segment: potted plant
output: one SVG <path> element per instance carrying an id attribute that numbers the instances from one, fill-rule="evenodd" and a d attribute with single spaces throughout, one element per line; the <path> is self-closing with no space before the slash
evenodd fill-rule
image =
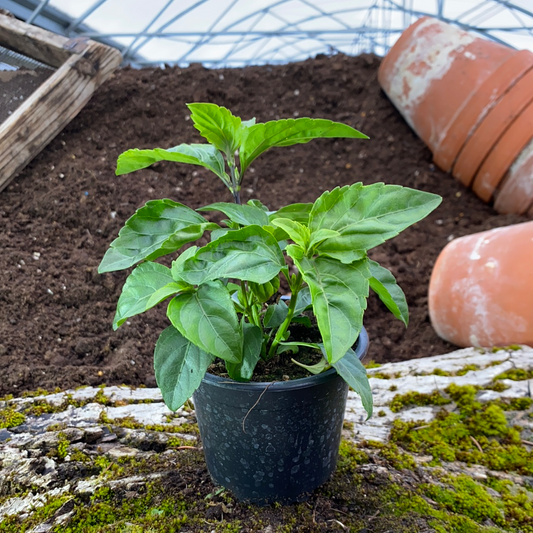
<path id="1" fill-rule="evenodd" d="M 161 334 L 155 346 L 154 361 L 156 379 L 168 408 L 176 410 L 193 395 L 208 468 L 215 482 L 232 490 L 238 498 L 258 503 L 296 501 L 325 481 L 335 469 L 348 386 L 360 395 L 368 417 L 372 412 L 372 396 L 365 370 L 360 361 L 369 346 L 362 319 L 371 287 L 393 314 L 408 325 L 406 298 L 389 271 L 367 257 L 368 251 L 429 214 L 442 200 L 435 195 L 393 185 L 356 183 L 323 193 L 314 203 L 294 203 L 273 212 L 256 199 L 241 205 L 240 192 L 243 176 L 253 160 L 271 147 L 305 143 L 315 138 L 367 138 L 346 124 L 320 119 L 302 118 L 255 123 L 255 119 L 243 121 L 225 108 L 206 103 L 189 104 L 193 123 L 208 144 L 182 144 L 170 149 L 128 150 L 118 158 L 116 174 L 125 174 L 164 160 L 200 165 L 214 172 L 232 192 L 234 203 L 217 202 L 195 210 L 168 199 L 147 201 L 125 224 L 103 258 L 98 272 L 109 272 L 137 266 L 126 279 L 113 323 L 115 329 L 130 318 L 170 298 L 166 312 L 171 324 Z M 207 220 L 199 212 L 219 211 L 227 217 L 220 225 Z M 310 376 L 292 380 L 285 366 L 287 361 Z M 211 241 L 203 246 L 182 247 L 201 238 L 208 231 Z M 280 277 L 284 278 L 291 297 L 279 299 Z M 169 268 L 154 260 L 179 252 Z M 259 372 L 270 376 L 256 383 Z"/>

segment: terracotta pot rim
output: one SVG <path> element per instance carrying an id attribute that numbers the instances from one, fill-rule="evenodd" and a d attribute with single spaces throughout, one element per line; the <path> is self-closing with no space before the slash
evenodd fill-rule
<path id="1" fill-rule="evenodd" d="M 513 163 L 528 144 L 533 138 L 533 93 L 530 102 L 520 115 L 516 118 L 502 134 L 485 159 L 474 179 L 472 188 L 477 195 L 483 200 L 487 202 L 491 200 L 500 183 Z"/>
<path id="2" fill-rule="evenodd" d="M 478 175 L 491 155 L 508 131 L 512 129 L 516 122 L 528 108 L 533 101 L 533 93 L 531 89 L 533 82 L 533 68 L 531 68 L 514 84 L 506 91 L 478 125 L 469 137 L 459 152 L 453 166 L 453 176 L 467 187 L 474 185 Z"/>
<path id="3" fill-rule="evenodd" d="M 489 76 L 477 90 L 472 92 L 449 126 L 446 134 L 434 152 L 434 161 L 442 169 L 448 172 L 452 169 L 466 144 L 475 133 L 477 129 L 493 108 L 497 106 L 500 101 L 533 67 L 533 53 L 528 50 L 520 50 L 505 61 Z"/>

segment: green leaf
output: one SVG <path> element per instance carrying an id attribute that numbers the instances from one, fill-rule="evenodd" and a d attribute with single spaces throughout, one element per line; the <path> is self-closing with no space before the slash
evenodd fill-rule
<path id="1" fill-rule="evenodd" d="M 171 271 L 172 276 L 175 281 L 182 281 L 181 277 L 181 273 L 183 269 L 183 265 L 185 261 L 196 254 L 198 247 L 196 246 L 191 246 L 179 255 L 177 259 L 172 262 Z"/>
<path id="2" fill-rule="evenodd" d="M 332 364 L 336 371 L 361 398 L 363 406 L 368 415 L 367 419 L 372 416 L 373 408 L 373 399 L 366 370 L 352 349 L 349 349 L 344 357 Z"/>
<path id="3" fill-rule="evenodd" d="M 304 311 L 312 305 L 311 293 L 308 286 L 305 286 L 298 292 L 295 307 L 294 316 L 300 315 Z"/>
<path id="4" fill-rule="evenodd" d="M 158 148 L 142 150 L 136 149 L 132 149 L 125 152 L 120 155 L 117 161 L 116 175 L 121 175 L 145 168 L 159 161 L 170 161 L 191 164 L 201 166 L 210 170 L 228 184 L 230 180 L 225 171 L 225 166 L 223 158 L 219 151 L 209 144 L 182 144 L 169 149 Z"/>
<path id="5" fill-rule="evenodd" d="M 249 287 L 251 291 L 260 303 L 264 303 L 268 301 L 278 291 L 280 284 L 279 276 L 276 276 L 269 281 L 265 283 L 259 284 L 253 282 L 249 282 Z"/>
<path id="6" fill-rule="evenodd" d="M 156 344 L 154 354 L 154 364 L 156 381 L 161 391 L 165 403 L 173 412 L 182 406 L 192 395 L 199 386 L 209 366 L 215 360 L 212 356 L 199 348 L 185 338 L 171 325 L 162 332 Z"/>
<path id="7" fill-rule="evenodd" d="M 311 343 L 295 341 L 292 341 L 288 342 L 282 342 L 279 344 L 288 347 L 292 346 L 301 347 L 299 346 L 310 348 L 316 350 L 320 350 L 322 349 L 322 345 L 317 343 Z"/>
<path id="8" fill-rule="evenodd" d="M 228 232 L 218 239 L 199 249 L 194 257 L 187 260 L 183 266 L 182 279 L 192 284 L 200 284 L 212 279 L 229 278 L 251 281 L 257 283 L 266 283 L 276 276 L 285 265 L 284 257 L 275 239 L 266 231 L 259 226 L 251 225 L 238 230 Z"/>
<path id="9" fill-rule="evenodd" d="M 286 218 L 298 222 L 307 226 L 309 219 L 309 215 L 313 206 L 313 203 L 297 203 L 288 205 L 270 214 L 269 217 L 270 222 L 278 218 Z"/>
<path id="10" fill-rule="evenodd" d="M 291 324 L 296 323 L 301 324 L 308 328 L 312 328 L 312 323 L 309 317 L 305 316 L 294 316 L 291 321 Z"/>
<path id="11" fill-rule="evenodd" d="M 308 228 L 304 225 L 298 222 L 294 221 L 290 219 L 282 218 L 277 218 L 273 220 L 272 219 L 271 224 L 282 229 L 295 243 L 306 249 L 310 241 L 310 233 Z"/>
<path id="12" fill-rule="evenodd" d="M 267 206 L 266 206 L 260 201 L 256 199 L 250 199 L 252 200 L 248 200 L 247 204 L 259 208 L 268 214 L 269 212 L 269 210 Z"/>
<path id="13" fill-rule="evenodd" d="M 322 138 L 367 138 L 365 135 L 345 124 L 323 119 L 299 118 L 297 119 L 284 119 L 257 124 L 248 128 L 243 131 L 242 142 L 240 151 L 241 173 L 243 174 L 251 162 L 262 153 L 272 147 L 279 146 L 290 146 L 296 144 L 306 143 L 313 139 Z"/>
<path id="14" fill-rule="evenodd" d="M 247 128 L 253 126 L 256 122 L 256 118 L 255 117 L 246 121 L 242 121 L 241 126 Z"/>
<path id="15" fill-rule="evenodd" d="M 348 265 L 326 257 L 308 258 L 304 257 L 300 260 L 293 258 L 310 290 L 314 312 L 324 345 L 327 360 L 332 364 L 339 360 L 355 342 L 362 328 L 363 316 L 369 291 L 368 279 L 370 275 L 366 261 L 361 261 Z"/>
<path id="16" fill-rule="evenodd" d="M 394 277 L 390 271 L 372 260 L 368 260 L 370 272 L 372 277 L 369 280 L 370 288 L 377 294 L 380 299 L 396 318 L 402 321 L 407 328 L 409 319 L 408 307 L 404 293 L 397 283 Z"/>
<path id="17" fill-rule="evenodd" d="M 243 354 L 243 343 L 242 330 L 238 320 L 230 294 L 220 281 L 213 281 L 200 286 L 196 292 L 190 292 L 179 294 L 172 299 L 168 307 L 167 314 L 173 326 L 187 339 L 206 352 L 225 360 L 234 363 L 241 362 Z"/>
<path id="18" fill-rule="evenodd" d="M 244 205 L 229 203 L 217 202 L 198 209 L 198 211 L 220 211 L 230 218 L 230 220 L 244 226 L 251 225 L 256 225 L 260 226 L 267 225 L 269 221 L 268 216 L 261 208 L 251 205 Z"/>
<path id="19" fill-rule="evenodd" d="M 229 157 L 233 157 L 234 152 L 239 148 L 243 129 L 240 118 L 235 116 L 227 109 L 211 103 L 196 103 L 187 105 L 191 113 L 191 118 L 195 127 L 208 142 Z"/>
<path id="20" fill-rule="evenodd" d="M 272 304 L 267 307 L 265 314 L 263 318 L 263 325 L 268 328 L 274 328 L 278 327 L 283 323 L 286 318 L 288 314 L 288 306 L 282 302 Z"/>
<path id="21" fill-rule="evenodd" d="M 325 229 L 321 229 L 316 231 L 311 234 L 311 241 L 309 245 L 310 249 L 319 244 L 323 241 L 329 239 L 339 237 L 340 233 L 334 230 Z"/>
<path id="22" fill-rule="evenodd" d="M 330 366 L 324 357 L 318 362 L 314 365 L 306 365 L 295 360 L 296 359 L 291 359 L 293 363 L 307 370 L 314 375 L 319 374 L 331 367 Z"/>
<path id="23" fill-rule="evenodd" d="M 187 284 L 177 284 L 172 277 L 170 269 L 157 263 L 150 262 L 146 262 L 135 268 L 126 280 L 119 298 L 113 324 L 113 329 L 116 330 L 129 318 L 141 313 L 154 306 L 169 296 L 187 288 Z"/>
<path id="24" fill-rule="evenodd" d="M 219 227 L 215 224 L 209 223 L 202 216 L 186 206 L 168 199 L 149 201 L 128 220 L 120 231 L 118 238 L 111 243 L 98 269 L 98 273 L 109 272 L 128 268 L 142 260 L 152 260 L 177 250 L 186 243 L 194 241 L 200 238 L 206 230 Z"/>
<path id="25" fill-rule="evenodd" d="M 235 364 L 226 362 L 226 368 L 231 379 L 238 381 L 249 381 L 251 378 L 256 365 L 260 358 L 262 343 L 262 333 L 259 327 L 243 321 L 242 323 L 243 331 L 243 358 L 241 363 Z"/>
<path id="26" fill-rule="evenodd" d="M 315 201 L 309 217 L 309 227 L 313 233 L 324 228 L 337 231 L 342 235 L 324 241 L 316 247 L 317 253 L 335 258 L 345 263 L 350 263 L 366 256 L 366 251 L 397 235 L 404 229 L 425 217 L 439 205 L 442 200 L 440 196 L 395 185 L 386 185 L 380 183 L 364 186 L 360 182 L 350 186 L 345 186 L 323 194 Z"/>

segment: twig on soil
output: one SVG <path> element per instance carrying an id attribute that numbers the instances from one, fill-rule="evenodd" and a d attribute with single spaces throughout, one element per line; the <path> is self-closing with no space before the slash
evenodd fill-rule
<path id="1" fill-rule="evenodd" d="M 526 440 L 522 439 L 521 442 L 526 445 L 531 446 L 533 446 L 533 442 L 531 441 Z"/>
<path id="2" fill-rule="evenodd" d="M 192 446 L 188 446 L 184 445 L 185 446 L 179 446 L 174 448 L 174 449 L 179 450 L 189 449 L 193 450 L 197 450 L 200 448 Z"/>
<path id="3" fill-rule="evenodd" d="M 481 446 L 477 440 L 472 436 L 470 436 L 470 438 L 476 446 L 481 453 L 485 453 L 484 452 Z"/>
<path id="4" fill-rule="evenodd" d="M 331 510 L 342 514 L 346 516 L 349 516 L 349 514 L 345 512 L 335 508 L 331 508 Z"/>
<path id="5" fill-rule="evenodd" d="M 255 403 L 246 414 L 244 418 L 243 417 L 242 428 L 244 433 L 246 434 L 245 426 L 245 422 L 247 418 L 251 412 L 258 404 L 263 396 L 271 385 L 272 385 L 277 381 L 273 381 L 267 385 L 260 395 Z"/>
<path id="6" fill-rule="evenodd" d="M 333 522 L 342 527 L 343 530 L 348 530 L 348 527 L 344 525 L 344 524 L 339 521 L 335 519 L 332 519 L 327 521 L 328 522 Z"/>
<path id="7" fill-rule="evenodd" d="M 370 522 L 376 518 L 379 514 L 380 513 L 380 509 L 378 509 L 373 515 L 368 518 L 368 522 Z"/>

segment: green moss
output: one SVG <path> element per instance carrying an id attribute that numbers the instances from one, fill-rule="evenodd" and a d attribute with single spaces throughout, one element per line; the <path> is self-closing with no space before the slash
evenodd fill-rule
<path id="1" fill-rule="evenodd" d="M 417 464 L 411 455 L 400 450 L 396 444 L 392 443 L 389 443 L 384 446 L 381 449 L 380 455 L 386 459 L 389 463 L 393 467 L 399 470 L 407 469 L 410 470 L 414 470 L 417 466 Z"/>
<path id="2" fill-rule="evenodd" d="M 338 468 L 340 473 L 350 470 L 355 470 L 357 466 L 367 463 L 369 459 L 368 454 L 361 450 L 353 442 L 342 439 L 339 450 Z"/>
<path id="3" fill-rule="evenodd" d="M 520 431 L 508 424 L 505 413 L 499 402 L 480 403 L 475 400 L 476 387 L 451 385 L 445 391 L 457 404 L 459 412 L 440 411 L 437 416 L 431 423 L 422 425 L 412 422 L 394 421 L 391 433 L 391 440 L 411 452 L 432 454 L 434 463 L 457 460 L 472 464 L 479 464 L 495 470 L 512 471 L 527 475 L 533 475 L 533 453 L 528 451 L 521 443 Z"/>
<path id="4" fill-rule="evenodd" d="M 439 368 L 437 368 L 433 370 L 432 375 L 445 376 L 451 376 L 452 374 L 448 371 L 443 370 Z"/>
<path id="5" fill-rule="evenodd" d="M 386 416 L 386 412 L 384 410 L 380 410 L 379 412 L 378 410 L 377 416 L 380 417 L 384 417 Z"/>
<path id="6" fill-rule="evenodd" d="M 533 370 L 527 370 L 516 368 L 517 369 L 512 369 L 502 373 L 495 378 L 495 380 L 500 380 L 507 379 L 515 381 L 520 381 L 524 380 L 533 379 Z"/>
<path id="7" fill-rule="evenodd" d="M 456 370 L 455 375 L 460 376 L 462 376 L 466 374 L 471 371 L 474 371 L 479 370 L 479 366 L 475 364 L 467 364 L 457 371 Z"/>
<path id="8" fill-rule="evenodd" d="M 444 477 L 441 481 L 446 484 L 445 486 L 433 484 L 421 487 L 425 495 L 438 503 L 444 508 L 454 513 L 466 516 L 479 523 L 482 523 L 488 519 L 498 525 L 504 525 L 504 518 L 501 508 L 487 492 L 487 490 L 469 477 L 464 475 L 454 476 L 450 476 Z"/>
<path id="9" fill-rule="evenodd" d="M 398 387 L 396 385 L 392 385 L 389 387 L 389 391 L 393 392 L 396 391 Z"/>
<path id="10" fill-rule="evenodd" d="M 521 398 L 514 398 L 507 401 L 503 401 L 499 404 L 502 409 L 508 411 L 508 410 L 513 411 L 524 411 L 529 409 L 533 404 L 533 398 L 523 397 Z"/>
<path id="11" fill-rule="evenodd" d="M 49 432 L 54 432 L 61 431 L 67 428 L 68 426 L 66 423 L 62 422 L 60 423 L 56 423 L 52 424 L 46 428 L 46 431 Z"/>
<path id="12" fill-rule="evenodd" d="M 67 454 L 67 450 L 70 443 L 68 439 L 64 433 L 60 432 L 58 435 L 58 442 L 57 447 L 55 451 L 50 454 L 56 457 L 61 460 L 65 458 Z"/>
<path id="13" fill-rule="evenodd" d="M 0 409 L 0 428 L 9 428 L 16 427 L 20 425 L 25 422 L 25 416 L 21 413 L 17 412 L 12 406 L 9 406 L 4 409 Z"/>
<path id="14" fill-rule="evenodd" d="M 509 386 L 505 384 L 501 381 L 495 380 L 497 381 L 494 381 L 489 385 L 484 388 L 487 390 L 492 390 L 496 392 L 502 392 L 510 388 Z"/>
<path id="15" fill-rule="evenodd" d="M 379 379 L 384 379 L 386 380 L 391 379 L 391 375 L 381 372 L 375 372 L 370 374 L 369 373 L 369 377 Z"/>
<path id="16" fill-rule="evenodd" d="M 382 366 L 382 364 L 377 363 L 373 360 L 371 360 L 366 364 L 364 365 L 366 369 L 378 368 Z"/>
<path id="17" fill-rule="evenodd" d="M 414 405 L 418 406 L 437 405 L 444 405 L 452 402 L 443 396 L 437 391 L 430 394 L 426 394 L 413 391 L 400 395 L 395 395 L 390 404 L 390 409 L 394 412 L 398 412 L 405 407 Z"/>
<path id="18" fill-rule="evenodd" d="M 503 350 L 506 351 L 517 351 L 522 349 L 521 345 L 512 344 L 504 347 L 494 346 L 491 350 L 492 353 L 496 353 Z"/>

